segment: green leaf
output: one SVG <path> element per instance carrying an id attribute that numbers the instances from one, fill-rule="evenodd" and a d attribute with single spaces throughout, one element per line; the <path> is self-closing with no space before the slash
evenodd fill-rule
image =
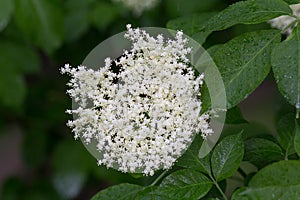
<path id="1" fill-rule="evenodd" d="M 234 25 L 239 24 L 255 24 L 267 21 L 281 15 L 286 15 L 293 14 L 288 4 L 281 0 L 249 0 L 245 1 L 238 2 L 232 5 L 225 9 L 215 16 L 210 19 L 204 27 L 204 30 L 216 31 L 226 29 Z"/>
<path id="2" fill-rule="evenodd" d="M 209 155 L 205 157 L 200 159 L 198 155 L 203 140 L 200 135 L 196 135 L 192 143 L 185 153 L 184 153 L 182 157 L 181 157 L 177 160 L 176 165 L 179 166 L 194 170 L 208 174 L 210 173 L 210 166 Z"/>
<path id="3" fill-rule="evenodd" d="M 67 42 L 71 42 L 79 38 L 82 34 L 88 30 L 89 26 L 89 19 L 90 3 L 89 1 L 75 0 L 66 0 L 68 1 L 64 1 L 65 13 L 64 11 L 65 16 L 64 21 L 64 33 L 65 39 Z"/>
<path id="4" fill-rule="evenodd" d="M 286 115 L 285 115 L 282 117 L 281 118 L 277 124 L 278 140 L 278 141 L 281 146 L 285 151 L 285 155 L 287 156 L 292 154 L 295 153 L 294 144 L 295 127 L 294 118 L 295 120 L 295 115 L 294 113 L 290 113 Z"/>
<path id="5" fill-rule="evenodd" d="M 227 109 L 226 116 L 226 121 L 224 121 L 228 124 L 238 124 L 247 123 L 247 119 L 246 121 L 243 116 L 239 107 L 236 106 L 232 108 L 228 110 Z"/>
<path id="6" fill-rule="evenodd" d="M 5 28 L 9 22 L 11 18 L 12 12 L 13 14 L 14 1 L 10 0 L 1 0 L 0 3 L 0 32 L 5 29 Z"/>
<path id="7" fill-rule="evenodd" d="M 91 23 L 101 31 L 105 30 L 114 20 L 118 18 L 119 12 L 117 8 L 113 4 L 104 2 L 98 2 L 91 11 L 90 16 Z"/>
<path id="8" fill-rule="evenodd" d="M 289 161 L 281 161 L 270 165 L 266 167 L 261 170 L 250 180 L 249 185 L 249 186 L 254 187 L 258 187 L 279 186 L 286 186 L 299 185 L 300 187 L 300 161 L 291 160 Z"/>
<path id="9" fill-rule="evenodd" d="M 179 200 L 185 199 L 192 200 L 197 200 L 205 196 L 209 191 L 213 185 L 212 181 L 207 178 L 206 176 L 199 172 L 192 170 L 186 169 L 184 170 L 180 170 L 173 173 L 165 178 L 157 189 L 154 191 L 155 197 L 157 196 L 162 199 Z"/>
<path id="10" fill-rule="evenodd" d="M 171 20 L 167 23 L 167 28 L 175 30 L 182 30 L 184 34 L 186 34 L 191 37 L 195 39 L 198 43 L 203 44 L 208 36 L 210 35 L 211 31 L 200 31 L 203 26 L 207 21 L 209 19 L 217 13 L 211 12 L 208 13 L 195 14 L 193 15 L 179 18 Z"/>
<path id="11" fill-rule="evenodd" d="M 36 45 L 46 51 L 51 52 L 59 47 L 62 41 L 63 37 L 63 20 L 61 6 L 57 0 L 52 1 L 44 0 L 15 0 L 15 7 L 14 18 L 17 25 L 26 38 L 31 41 Z"/>
<path id="12" fill-rule="evenodd" d="M 271 51 L 275 43 L 280 42 L 280 36 L 279 31 L 273 30 L 262 30 L 264 31 L 259 31 L 242 34 L 221 46 L 214 56 L 214 60 L 217 65 L 223 79 L 226 90 L 227 101 L 229 109 L 235 106 L 243 100 L 258 87 L 268 74 L 271 66 L 270 61 Z"/>
<path id="13" fill-rule="evenodd" d="M 245 141 L 245 149 L 244 160 L 250 162 L 260 168 L 272 162 L 277 161 L 283 159 L 284 155 L 280 146 L 279 146 L 275 143 L 269 140 L 261 138 L 252 138 L 250 139 Z"/>
<path id="14" fill-rule="evenodd" d="M 212 153 L 211 159 L 211 163 L 212 171 L 214 176 L 217 181 L 220 181 L 231 176 L 235 173 L 239 166 L 243 158 L 244 150 L 244 146 L 243 142 L 242 135 L 240 132 L 239 134 L 227 136 L 216 146 Z"/>
<path id="15" fill-rule="evenodd" d="M 297 153 L 299 157 L 300 155 L 300 127 L 296 119 L 295 121 L 295 131 L 294 144 L 295 150 Z"/>
<path id="16" fill-rule="evenodd" d="M 157 186 L 151 186 L 147 187 L 137 193 L 135 200 L 155 200 L 153 199 L 158 200 L 164 200 L 160 197 L 155 195 L 155 192 L 154 192 L 157 188 Z"/>
<path id="17" fill-rule="evenodd" d="M 289 4 L 296 4 L 300 3 L 300 1 L 298 0 L 283 0 Z"/>
<path id="18" fill-rule="evenodd" d="M 300 175 L 299 171 L 300 169 L 300 161 L 281 161 L 276 163 L 275 163 L 266 167 L 261 170 L 251 179 L 249 183 L 249 187 L 240 189 L 235 192 L 232 197 L 233 200 L 260 199 L 295 199 L 299 198 L 300 194 Z"/>
<path id="19" fill-rule="evenodd" d="M 137 185 L 125 183 L 121 184 L 113 186 L 101 191 L 92 197 L 91 200 L 124 200 L 135 199 L 136 194 L 143 189 L 143 187 L 138 185 Z"/>
<path id="20" fill-rule="evenodd" d="M 297 103 L 300 103 L 300 44 L 300 26 L 298 26 L 289 38 L 281 43 L 276 45 L 273 50 L 272 55 L 272 63 L 274 75 L 278 86 L 279 90 L 285 98 L 291 105 L 296 106 Z"/>

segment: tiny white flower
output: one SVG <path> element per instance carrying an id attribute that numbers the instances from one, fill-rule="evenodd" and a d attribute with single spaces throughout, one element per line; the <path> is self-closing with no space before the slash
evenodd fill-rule
<path id="1" fill-rule="evenodd" d="M 170 169 L 178 157 L 185 151 L 197 132 L 201 132 L 202 137 L 205 138 L 213 132 L 208 123 L 209 114 L 200 115 L 201 108 L 200 89 L 203 82 L 204 75 L 195 76 L 192 68 L 188 66 L 190 62 L 188 58 L 192 48 L 186 47 L 188 41 L 183 37 L 183 32 L 178 32 L 174 40 L 166 39 L 161 35 L 153 37 L 141 29 L 133 29 L 128 25 L 125 37 L 132 42 L 132 49 L 116 60 L 105 59 L 105 66 L 95 71 L 82 66 L 73 69 L 67 64 L 60 72 L 69 74 L 72 78 L 68 84 L 71 88 L 67 92 L 78 105 L 77 109 L 66 111 L 74 116 L 74 120 L 67 123 L 74 133 L 76 138 L 80 137 L 87 144 L 93 141 L 97 142 L 97 149 L 102 156 L 98 161 L 99 165 L 118 168 L 121 172 L 142 172 L 147 175 L 153 175 L 155 171 L 161 168 Z M 117 66 L 118 70 L 114 70 Z"/>
<path id="2" fill-rule="evenodd" d="M 286 15 L 282 15 L 284 16 L 280 16 L 269 21 L 272 27 L 282 30 L 284 30 L 292 23 L 296 21 L 297 21 L 297 19 L 293 17 Z M 291 10 L 292 8 L 293 14 L 294 16 L 299 17 L 300 17 L 300 3 L 298 4 L 296 4 L 290 5 Z M 285 32 L 285 34 L 290 35 L 297 24 L 296 23 L 294 27 L 292 27 L 288 28 Z"/>

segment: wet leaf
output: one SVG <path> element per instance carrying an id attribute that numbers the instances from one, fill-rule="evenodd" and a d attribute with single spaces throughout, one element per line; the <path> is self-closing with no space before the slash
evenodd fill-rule
<path id="1" fill-rule="evenodd" d="M 272 55 L 272 64 L 274 76 L 276 80 L 279 90 L 281 93 L 290 104 L 294 106 L 300 101 L 300 25 L 294 31 L 292 35 L 286 40 L 281 43 L 276 45 L 273 50 Z"/>
<path id="2" fill-rule="evenodd" d="M 220 142 L 215 148 L 212 153 L 211 160 L 211 164 L 213 175 L 217 181 L 220 181 L 231 176 L 235 173 L 239 166 L 243 158 L 244 150 L 244 145 L 241 132 L 240 134 L 232 135 L 228 136 L 221 140 Z"/>
<path id="3" fill-rule="evenodd" d="M 274 45 L 275 44 L 280 42 L 280 35 L 279 31 L 273 30 L 265 30 L 253 32 L 243 34 L 233 39 L 220 47 L 213 57 L 216 64 L 217 65 L 223 79 L 226 90 L 227 101 L 228 103 L 227 107 L 231 108 L 235 106 L 243 100 L 259 86 L 266 77 L 270 71 L 271 65 L 270 61 L 271 51 Z"/>
<path id="4" fill-rule="evenodd" d="M 101 191 L 92 197 L 91 200 L 124 200 L 135 199 L 136 194 L 144 188 L 142 186 L 125 183 L 122 184 L 113 186 Z"/>
<path id="5" fill-rule="evenodd" d="M 216 31 L 226 29 L 234 25 L 239 24 L 255 24 L 267 21 L 272 19 L 281 15 L 287 15 L 292 14 L 291 10 L 288 5 L 288 4 L 281 0 L 248 0 L 246 1 L 241 1 L 231 5 L 209 20 L 205 26 L 204 25 L 204 30 Z"/>
<path id="6" fill-rule="evenodd" d="M 249 187 L 245 187 L 238 190 L 233 194 L 232 199 L 235 200 L 268 199 L 297 199 L 300 195 L 300 172 L 299 174 L 300 166 L 300 161 L 281 161 L 276 163 L 275 163 L 268 166 L 259 171 L 249 182 Z"/>
<path id="7" fill-rule="evenodd" d="M 260 168 L 266 166 L 266 165 L 272 163 L 270 162 L 278 161 L 284 158 L 284 155 L 280 146 L 275 143 L 272 141 L 266 139 L 260 138 L 252 138 L 250 139 L 245 141 L 245 149 L 244 160 L 250 162 Z"/>

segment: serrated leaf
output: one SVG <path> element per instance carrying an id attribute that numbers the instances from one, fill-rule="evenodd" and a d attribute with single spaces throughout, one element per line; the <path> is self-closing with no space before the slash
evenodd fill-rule
<path id="1" fill-rule="evenodd" d="M 158 197 L 165 200 L 169 199 L 172 200 L 184 200 L 182 199 L 191 200 L 197 200 L 205 196 L 209 191 L 213 185 L 212 181 L 207 178 L 206 176 L 199 172 L 192 170 L 187 169 L 181 170 L 175 172 L 171 174 L 163 180 L 159 187 L 154 191 L 155 199 Z"/>
<path id="2" fill-rule="evenodd" d="M 245 188 L 245 187 L 238 190 L 233 194 L 232 199 L 235 200 L 260 199 L 298 199 L 300 195 L 300 172 L 299 174 L 300 166 L 300 161 L 281 161 L 276 163 L 275 163 L 266 167 L 261 170 L 251 179 L 249 183 L 249 187 Z"/>
<path id="3" fill-rule="evenodd" d="M 198 155 L 203 140 L 200 135 L 196 135 L 191 145 L 183 155 L 184 156 L 180 157 L 176 163 L 177 166 L 185 167 L 186 168 L 191 169 L 208 174 L 210 173 L 210 165 L 209 156 L 207 156 L 203 158 L 200 159 Z"/>
<path id="4" fill-rule="evenodd" d="M 157 190 L 157 186 L 151 186 L 147 187 L 137 193 L 135 200 L 155 200 L 153 199 L 158 200 L 164 200 L 158 196 L 156 196 L 154 191 L 155 191 L 156 188 Z"/>
<path id="5" fill-rule="evenodd" d="M 226 119 L 225 123 L 230 124 L 238 124 L 247 123 L 247 119 L 246 121 L 243 116 L 239 107 L 236 106 L 232 108 L 228 110 L 227 109 L 226 115 Z"/>
<path id="6" fill-rule="evenodd" d="M 36 45 L 46 51 L 51 52 L 59 47 L 62 41 L 63 37 L 63 20 L 61 6 L 57 3 L 60 1 L 36 0 L 15 0 L 15 7 L 14 18 L 17 25 L 26 38 L 31 41 Z"/>
<path id="7" fill-rule="evenodd" d="M 300 187 L 300 163 L 299 161 L 291 160 L 287 161 L 283 160 L 285 161 L 280 161 L 276 163 L 274 163 L 266 167 L 261 170 L 250 180 L 249 185 L 249 186 L 257 188 L 258 187 L 280 186 L 286 186 L 299 185 Z"/>
<path id="8" fill-rule="evenodd" d="M 299 157 L 300 155 L 300 127 L 296 119 L 295 121 L 295 131 L 294 144 L 295 150 L 298 155 Z"/>
<path id="9" fill-rule="evenodd" d="M 244 152 L 244 145 L 241 132 L 239 134 L 227 136 L 222 140 L 220 142 L 215 148 L 212 153 L 211 159 L 211 163 L 212 171 L 214 176 L 217 181 L 220 181 L 233 175 L 238 168 L 243 158 Z"/>
<path id="10" fill-rule="evenodd" d="M 272 66 L 273 71 L 279 90 L 285 98 L 291 105 L 296 106 L 297 103 L 300 103 L 300 25 L 294 31 L 292 35 L 286 40 L 281 43 L 276 45 L 273 50 L 272 55 Z"/>
<path id="11" fill-rule="evenodd" d="M 171 20 L 167 23 L 167 28 L 175 30 L 181 30 L 186 34 L 191 37 L 195 39 L 198 43 L 203 44 L 211 32 L 212 31 L 200 31 L 203 26 L 207 21 L 209 19 L 217 13 L 213 12 L 209 12 L 211 13 L 206 13 L 196 14 L 189 16 L 179 18 Z"/>
<path id="12" fill-rule="evenodd" d="M 204 30 L 216 31 L 225 29 L 237 24 L 255 24 L 267 21 L 272 19 L 281 15 L 286 15 L 293 14 L 288 4 L 281 0 L 249 0 L 247 1 L 243 1 L 233 4 L 219 13 L 208 21 L 205 25 Z"/>
<path id="13" fill-rule="evenodd" d="M 281 146 L 285 151 L 285 155 L 287 156 L 292 154 L 295 153 L 294 144 L 294 139 L 295 131 L 294 133 L 295 127 L 294 120 L 295 118 L 295 114 L 291 113 L 290 114 L 284 115 L 284 116 L 280 118 L 279 122 L 277 123 L 278 141 Z"/>
<path id="14" fill-rule="evenodd" d="M 1 0 L 0 3 L 0 32 L 5 29 L 5 28 L 9 22 L 11 18 L 11 16 L 13 12 L 14 5 L 14 1 L 10 0 Z"/>
<path id="15" fill-rule="evenodd" d="M 233 39 L 220 47 L 214 56 L 214 60 L 217 65 L 223 79 L 226 90 L 227 101 L 228 103 L 227 107 L 231 108 L 235 106 L 243 100 L 256 89 L 269 73 L 271 66 L 270 59 L 271 55 L 271 51 L 275 43 L 280 43 L 280 35 L 279 31 L 273 30 L 262 30 L 243 34 Z"/>
<path id="16" fill-rule="evenodd" d="M 113 186 L 101 191 L 92 197 L 91 200 L 124 200 L 135 199 L 136 194 L 143 189 L 143 187 L 138 185 L 137 185 L 125 183 L 121 184 Z"/>
<path id="17" fill-rule="evenodd" d="M 245 147 L 244 160 L 250 162 L 260 168 L 266 166 L 266 165 L 272 163 L 270 162 L 278 161 L 284 158 L 284 155 L 281 148 L 275 143 L 269 140 L 261 138 L 252 138 L 250 139 L 245 141 Z"/>

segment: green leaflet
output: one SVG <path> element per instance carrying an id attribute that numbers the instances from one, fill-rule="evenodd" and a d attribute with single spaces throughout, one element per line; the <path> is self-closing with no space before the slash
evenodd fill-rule
<path id="1" fill-rule="evenodd" d="M 200 31 L 203 26 L 207 21 L 209 19 L 216 14 L 215 12 L 211 12 L 209 13 L 205 13 L 190 15 L 192 16 L 183 17 L 171 20 L 167 23 L 167 28 L 175 30 L 181 30 L 186 34 L 191 37 L 195 39 L 198 43 L 203 44 L 208 36 L 209 34 L 210 36 L 211 31 Z"/>
<path id="2" fill-rule="evenodd" d="M 288 102 L 294 106 L 300 102 L 300 43 L 300 26 L 298 26 L 289 38 L 280 44 L 276 45 L 272 53 L 272 67 L 274 74 L 279 90 Z"/>
<path id="3" fill-rule="evenodd" d="M 257 199 L 261 200 L 268 199 L 295 199 L 299 198 L 300 194 L 300 172 L 299 174 L 300 166 L 300 161 L 281 161 L 276 163 L 275 163 L 266 167 L 261 170 L 251 179 L 249 183 L 249 187 L 245 187 L 238 190 L 232 195 L 232 200 L 244 200 Z"/>
<path id="4" fill-rule="evenodd" d="M 212 153 L 211 160 L 211 165 L 214 178 L 218 181 L 220 181 L 233 175 L 238 168 L 242 160 L 244 152 L 244 146 L 243 142 L 242 135 L 241 133 L 237 134 L 228 136 L 221 140 L 221 141 L 215 148 Z"/>
<path id="5" fill-rule="evenodd" d="M 226 29 L 234 25 L 239 24 L 255 24 L 267 21 L 281 15 L 287 15 L 292 14 L 291 10 L 288 4 L 281 0 L 250 0 L 238 2 L 232 5 L 225 9 L 215 16 L 210 19 L 205 25 L 203 29 L 206 30 L 214 31 Z"/>
<path id="6" fill-rule="evenodd" d="M 207 178 L 206 176 L 199 172 L 192 170 L 186 169 L 184 170 L 180 170 L 173 173 L 166 177 L 162 182 L 158 188 L 154 191 L 155 197 L 158 197 L 158 199 L 171 200 L 181 200 L 185 199 L 192 200 L 197 200 L 205 196 L 209 191 L 213 185 L 212 181 Z"/>
<path id="7" fill-rule="evenodd" d="M 56 49 L 60 46 L 63 38 L 63 19 L 61 7 L 58 3 L 60 1 L 36 0 L 15 0 L 15 7 L 14 18 L 18 27 L 27 39 L 32 41 L 36 45 L 49 53 L 53 52 Z"/>
<path id="8" fill-rule="evenodd" d="M 11 18 L 12 12 L 13 14 L 14 1 L 10 0 L 1 0 L 0 3 L 0 32 L 5 29 L 5 28 L 9 22 Z"/>
<path id="9" fill-rule="evenodd" d="M 194 139 L 193 142 L 184 154 L 180 157 L 176 163 L 177 166 L 185 167 L 186 168 L 191 169 L 208 174 L 210 173 L 210 166 L 209 155 L 205 157 L 200 159 L 198 155 L 203 140 L 200 135 L 197 134 Z"/>
<path id="10" fill-rule="evenodd" d="M 223 79 L 226 90 L 227 101 L 228 103 L 227 107 L 231 108 L 235 106 L 243 100 L 256 89 L 269 73 L 271 66 L 270 59 L 271 55 L 271 51 L 274 45 L 275 44 L 280 42 L 280 35 L 279 31 L 273 30 L 263 30 L 243 34 L 233 39 L 220 47 L 214 56 L 214 60 L 220 72 Z"/>
<path id="11" fill-rule="evenodd" d="M 272 141 L 266 139 L 260 138 L 252 138 L 250 139 L 245 141 L 245 149 L 244 160 L 250 162 L 260 168 L 272 162 L 281 160 L 284 156 L 281 147 Z"/>
<path id="12" fill-rule="evenodd" d="M 281 117 L 278 123 L 277 122 L 278 141 L 281 146 L 285 151 L 285 157 L 286 157 L 294 153 L 295 153 L 294 144 L 295 126 L 294 121 L 295 115 L 294 113 L 290 113 Z"/>
<path id="13" fill-rule="evenodd" d="M 135 199 L 136 194 L 143 189 L 143 187 L 138 185 L 137 185 L 125 183 L 121 184 L 113 186 L 101 191 L 92 197 L 91 200 L 124 200 Z"/>

